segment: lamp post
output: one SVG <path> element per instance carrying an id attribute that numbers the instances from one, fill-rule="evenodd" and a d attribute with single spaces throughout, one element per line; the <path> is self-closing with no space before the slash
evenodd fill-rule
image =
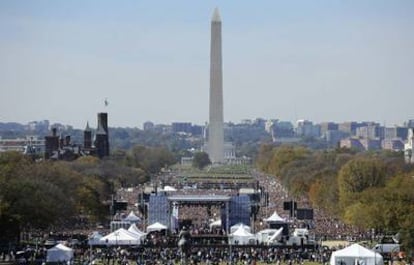
<path id="1" fill-rule="evenodd" d="M 118 246 L 118 238 L 119 232 L 115 232 L 116 246 Z"/>
<path id="2" fill-rule="evenodd" d="M 232 265 L 232 237 L 231 233 L 228 237 L 229 241 L 229 264 Z"/>
<path id="3" fill-rule="evenodd" d="M 92 253 L 93 249 L 92 248 L 92 242 L 89 242 L 90 247 L 89 260 L 90 264 L 92 264 L 92 255 L 93 257 Z"/>

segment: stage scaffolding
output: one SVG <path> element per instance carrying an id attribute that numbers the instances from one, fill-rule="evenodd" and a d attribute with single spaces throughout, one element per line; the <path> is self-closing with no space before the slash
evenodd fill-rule
<path id="1" fill-rule="evenodd" d="M 175 230 L 177 227 L 172 217 L 179 208 L 181 206 L 219 207 L 221 210 L 221 215 L 222 227 L 228 234 L 231 226 L 240 222 L 250 226 L 251 210 L 251 206 L 250 197 L 246 195 L 233 196 L 221 195 L 178 195 L 154 194 L 149 197 L 148 218 L 149 224 L 159 222 L 165 225 L 170 229 Z"/>

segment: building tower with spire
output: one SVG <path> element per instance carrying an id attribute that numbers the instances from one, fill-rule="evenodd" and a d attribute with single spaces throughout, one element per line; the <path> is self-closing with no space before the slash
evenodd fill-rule
<path id="1" fill-rule="evenodd" d="M 89 126 L 89 122 L 88 121 L 85 129 L 84 132 L 84 149 L 86 150 L 90 150 L 92 147 L 92 132 Z"/>
<path id="2" fill-rule="evenodd" d="M 109 156 L 109 143 L 108 122 L 108 117 L 107 113 L 98 113 L 98 126 L 96 132 L 95 146 L 97 155 L 100 158 L 107 156 Z"/>
<path id="3" fill-rule="evenodd" d="M 223 91 L 222 68 L 222 50 L 221 27 L 221 20 L 218 8 L 215 8 L 212 18 L 211 25 L 210 68 L 210 78 L 209 111 L 208 137 L 207 142 L 207 152 L 212 163 L 216 164 L 225 162 L 224 153 L 224 129 L 223 106 Z"/>

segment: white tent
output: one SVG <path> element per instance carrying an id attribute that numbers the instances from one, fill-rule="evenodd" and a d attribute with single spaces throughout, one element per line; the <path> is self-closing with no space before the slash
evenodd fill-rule
<path id="1" fill-rule="evenodd" d="M 271 215 L 271 216 L 265 219 L 264 220 L 269 223 L 269 222 L 276 223 L 286 223 L 286 220 L 278 215 L 276 211 Z"/>
<path id="2" fill-rule="evenodd" d="M 256 242 L 256 238 L 254 234 L 252 234 L 244 229 L 243 226 L 240 226 L 235 232 L 230 234 L 230 244 L 237 245 L 255 244 Z"/>
<path id="3" fill-rule="evenodd" d="M 146 230 L 147 230 L 147 233 L 154 231 L 161 231 L 166 229 L 168 228 L 164 225 L 158 222 L 156 222 L 148 226 Z"/>
<path id="4" fill-rule="evenodd" d="M 139 236 L 139 238 L 143 237 L 147 234 L 145 233 L 138 229 L 139 228 L 135 225 L 137 224 L 131 224 L 131 225 L 128 229 L 128 231 Z"/>
<path id="5" fill-rule="evenodd" d="M 123 228 L 121 228 L 101 238 L 100 241 L 102 244 L 111 245 L 138 245 L 142 242 L 141 241 L 140 237 L 133 233 Z"/>
<path id="6" fill-rule="evenodd" d="M 132 210 L 128 215 L 128 216 L 123 219 L 123 221 L 134 222 L 140 222 L 141 220 L 141 218 L 140 218 L 136 215 L 135 214 Z"/>
<path id="7" fill-rule="evenodd" d="M 104 236 L 102 235 L 97 231 L 93 232 L 88 238 L 88 244 L 91 245 L 99 245 L 103 243 L 99 241 L 101 240 L 100 239 Z"/>
<path id="8" fill-rule="evenodd" d="M 246 231 L 250 233 L 251 231 L 251 230 L 250 226 L 248 226 L 242 223 L 237 223 L 239 224 L 236 224 L 230 227 L 230 233 L 233 233 L 241 227 L 242 228 Z"/>
<path id="9" fill-rule="evenodd" d="M 330 265 L 383 265 L 383 257 L 379 254 L 358 244 L 352 244 L 352 245 L 340 250 L 333 252 L 330 259 Z"/>
<path id="10" fill-rule="evenodd" d="M 62 244 L 57 244 L 57 245 L 47 250 L 46 262 L 57 262 L 70 261 L 73 259 L 74 253 L 73 249 L 70 248 L 65 246 Z"/>

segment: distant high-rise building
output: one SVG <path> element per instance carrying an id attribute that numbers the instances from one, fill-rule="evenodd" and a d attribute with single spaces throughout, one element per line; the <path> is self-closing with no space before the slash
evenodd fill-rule
<path id="1" fill-rule="evenodd" d="M 221 28 L 221 20 L 218 9 L 216 8 L 213 14 L 211 24 L 211 39 L 210 62 L 210 91 L 209 120 L 208 129 L 207 152 L 212 163 L 225 163 L 224 150 L 224 128 L 223 105 L 222 67 L 222 51 Z"/>
<path id="2" fill-rule="evenodd" d="M 192 129 L 192 124 L 189 122 L 173 122 L 172 125 L 172 132 L 175 133 L 191 133 Z"/>
<path id="3" fill-rule="evenodd" d="M 337 131 L 338 129 L 338 124 L 333 122 L 324 122 L 320 123 L 321 130 L 321 134 L 324 135 L 328 131 Z"/>
<path id="4" fill-rule="evenodd" d="M 358 123 L 354 121 L 350 122 L 346 122 L 340 123 L 338 125 L 338 130 L 348 134 L 351 135 L 355 135 L 356 129 L 358 127 Z"/>
<path id="5" fill-rule="evenodd" d="M 365 126 L 357 127 L 355 131 L 355 135 L 357 138 L 368 139 L 383 138 L 383 129 L 379 124 L 373 123 L 372 124 L 368 124 Z"/>
<path id="6" fill-rule="evenodd" d="M 299 137 L 319 137 L 320 135 L 320 126 L 318 125 L 314 125 L 313 122 L 306 120 L 298 120 L 296 124 L 296 135 Z"/>

